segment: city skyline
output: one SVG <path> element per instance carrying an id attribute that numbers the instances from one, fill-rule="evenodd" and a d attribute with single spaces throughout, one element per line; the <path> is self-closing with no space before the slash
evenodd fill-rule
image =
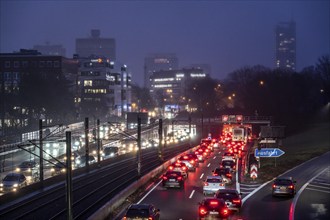
<path id="1" fill-rule="evenodd" d="M 202 63 L 209 64 L 212 70 L 211 77 L 221 79 L 225 78 L 227 74 L 244 66 L 263 65 L 270 68 L 275 68 L 275 28 L 278 23 L 292 20 L 296 21 L 297 53 L 297 66 L 296 71 L 301 71 L 305 67 L 316 64 L 318 58 L 329 53 L 329 47 L 330 5 L 329 1 L 236 1 L 232 2 L 224 1 L 91 1 L 11 1 L 1 0 L 0 5 L 0 53 L 6 53 L 33 48 L 33 46 L 47 42 L 51 44 L 62 45 L 67 50 L 66 55 L 69 59 L 75 52 L 75 39 L 89 37 L 91 29 L 100 29 L 103 37 L 116 39 L 117 60 L 127 64 L 134 83 L 143 85 L 144 59 L 151 53 L 175 53 L 178 57 L 180 68 L 189 66 L 195 63 Z"/>

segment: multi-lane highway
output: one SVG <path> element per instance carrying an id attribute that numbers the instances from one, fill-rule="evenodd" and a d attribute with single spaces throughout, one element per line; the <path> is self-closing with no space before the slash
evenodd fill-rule
<path id="1" fill-rule="evenodd" d="M 272 197 L 271 193 L 272 181 L 264 184 L 259 187 L 257 185 L 253 186 L 254 190 L 248 194 L 244 193 L 242 196 L 243 200 L 243 205 L 239 213 L 233 214 L 229 219 L 245 219 L 249 220 L 280 219 L 296 220 L 301 219 L 329 219 L 330 215 L 330 202 L 329 198 L 330 188 L 330 151 L 328 153 L 305 163 L 283 174 L 286 176 L 292 176 L 297 182 L 297 193 L 294 198 L 284 197 Z M 184 189 L 167 189 L 162 187 L 160 179 L 141 197 L 137 203 L 149 203 L 153 204 L 160 209 L 161 219 L 170 220 L 183 220 L 198 219 L 198 204 L 204 197 L 202 189 L 202 182 L 206 175 L 211 175 L 213 169 L 218 166 L 221 159 L 221 151 L 218 150 L 211 154 L 210 158 L 206 161 L 194 172 L 189 173 L 189 176 L 185 183 Z M 235 183 L 225 187 L 236 188 L 240 191 L 240 185 Z M 121 218 L 125 210 L 124 209 L 118 219 Z"/>

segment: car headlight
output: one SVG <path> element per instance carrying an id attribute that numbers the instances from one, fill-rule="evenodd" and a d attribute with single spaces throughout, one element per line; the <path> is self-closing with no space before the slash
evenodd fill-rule
<path id="1" fill-rule="evenodd" d="M 3 187 L 3 183 L 0 183 L 0 187 Z"/>
<path id="2" fill-rule="evenodd" d="M 16 168 L 16 172 L 20 172 L 20 168 Z"/>
<path id="3" fill-rule="evenodd" d="M 55 172 L 55 169 L 53 168 L 51 168 L 51 172 Z"/>
<path id="4" fill-rule="evenodd" d="M 18 184 L 14 184 L 13 187 L 16 187 L 14 188 L 18 187 Z"/>

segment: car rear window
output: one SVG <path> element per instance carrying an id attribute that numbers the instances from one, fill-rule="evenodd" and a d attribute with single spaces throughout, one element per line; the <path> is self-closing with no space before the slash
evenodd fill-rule
<path id="1" fill-rule="evenodd" d="M 217 178 L 210 178 L 206 180 L 206 182 L 213 183 L 218 183 L 222 182 L 222 180 Z"/>
<path id="2" fill-rule="evenodd" d="M 149 217 L 149 210 L 147 209 L 129 209 L 126 214 L 126 217 Z"/>
<path id="3" fill-rule="evenodd" d="M 220 198 L 227 199 L 231 199 L 236 198 L 239 196 L 235 193 L 218 193 L 217 197 Z"/>
<path id="4" fill-rule="evenodd" d="M 275 184 L 282 185 L 291 185 L 292 183 L 292 181 L 291 180 L 283 179 L 277 179 L 276 181 L 275 179 Z"/>

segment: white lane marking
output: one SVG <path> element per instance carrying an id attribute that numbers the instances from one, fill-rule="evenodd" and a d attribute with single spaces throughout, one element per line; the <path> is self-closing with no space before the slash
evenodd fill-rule
<path id="1" fill-rule="evenodd" d="M 161 179 L 150 191 L 148 191 L 144 197 L 140 199 L 140 202 L 139 200 L 137 204 L 141 203 L 156 187 L 163 181 Z"/>
<path id="2" fill-rule="evenodd" d="M 320 190 L 313 188 L 311 188 L 307 187 L 306 190 L 317 191 L 317 192 L 328 193 L 330 194 L 330 192 L 328 191 Z"/>
<path id="3" fill-rule="evenodd" d="M 190 195 L 189 198 L 190 200 L 192 198 L 195 191 L 196 190 L 193 190 Z"/>
<path id="4" fill-rule="evenodd" d="M 242 200 L 242 206 L 246 200 L 254 194 L 260 189 L 269 183 L 273 181 L 276 177 L 263 184 L 257 188 L 245 197 Z M 292 168 L 281 174 L 278 176 L 283 176 L 287 173 L 295 169 L 304 165 L 305 164 L 318 158 L 322 156 L 318 156 L 318 157 L 313 158 L 297 166 Z M 291 208 L 290 211 L 291 213 Z M 292 220 L 294 219 L 289 219 Z"/>
<path id="5" fill-rule="evenodd" d="M 200 179 L 202 179 L 204 175 L 204 173 L 202 173 L 200 177 Z"/>
<path id="6" fill-rule="evenodd" d="M 317 187 L 318 188 L 329 189 L 329 187 L 322 186 L 320 185 L 316 185 L 311 183 L 310 185 L 309 183 L 309 187 Z"/>
<path id="7" fill-rule="evenodd" d="M 275 178 L 263 184 L 257 188 L 252 191 L 252 192 L 242 199 L 242 206 L 246 200 L 254 194 L 260 189 L 275 179 Z"/>
<path id="8" fill-rule="evenodd" d="M 206 166 L 209 167 L 210 167 L 210 163 Z"/>
<path id="9" fill-rule="evenodd" d="M 294 217 L 296 204 L 300 195 L 303 191 L 308 185 L 311 182 L 320 175 L 328 169 L 329 168 L 326 168 L 320 172 L 315 176 L 304 184 L 301 188 L 296 194 L 296 195 L 293 200 L 290 207 L 290 211 L 289 220 L 294 220 Z"/>

